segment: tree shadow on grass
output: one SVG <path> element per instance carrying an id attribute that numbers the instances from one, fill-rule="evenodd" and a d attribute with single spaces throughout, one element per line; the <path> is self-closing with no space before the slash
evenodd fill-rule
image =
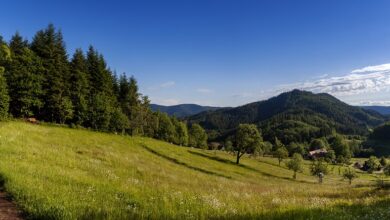
<path id="1" fill-rule="evenodd" d="M 158 152 L 150 148 L 145 145 L 141 144 L 142 147 L 153 154 L 165 159 L 176 164 L 180 165 L 193 170 L 201 172 L 205 174 L 217 176 L 229 179 L 232 179 L 232 177 L 221 174 L 211 171 L 201 168 L 190 165 L 186 163 L 182 162 L 175 158 L 173 158 Z"/>
<path id="2" fill-rule="evenodd" d="M 230 160 L 218 157 L 219 156 L 213 156 L 194 151 L 188 150 L 188 152 L 194 155 L 200 156 L 205 158 L 223 163 L 233 165 L 238 166 L 251 171 L 259 173 L 262 175 L 269 177 L 291 181 L 305 183 L 314 184 L 318 184 L 314 182 L 312 182 L 301 180 L 295 180 L 291 178 L 278 176 L 262 171 L 246 165 L 244 164 L 237 164 L 234 162 Z"/>

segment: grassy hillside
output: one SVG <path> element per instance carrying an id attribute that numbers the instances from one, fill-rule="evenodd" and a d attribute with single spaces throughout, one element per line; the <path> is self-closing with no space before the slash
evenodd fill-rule
<path id="1" fill-rule="evenodd" d="M 57 127 L 32 125 L 21 122 L 0 123 L 0 170 L 6 189 L 13 197 L 16 202 L 32 219 L 100 219 L 163 218 L 189 219 L 210 218 L 258 218 L 283 219 L 289 218 L 314 219 L 355 219 L 390 218 L 390 196 L 388 191 L 380 191 L 371 186 L 375 177 L 364 174 L 351 186 L 338 175 L 338 167 L 333 167 L 332 174 L 326 177 L 323 185 L 317 184 L 315 178 L 309 175 L 307 166 L 303 174 L 298 174 L 298 181 L 291 180 L 292 172 L 278 165 L 274 158 L 263 158 L 257 159 L 243 158 L 240 167 L 234 164 L 234 156 L 221 152 L 205 151 L 175 146 L 148 138 L 136 138 Z"/>

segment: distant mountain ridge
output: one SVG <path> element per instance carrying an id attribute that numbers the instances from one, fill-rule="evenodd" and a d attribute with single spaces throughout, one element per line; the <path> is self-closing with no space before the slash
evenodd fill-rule
<path id="1" fill-rule="evenodd" d="M 363 135 L 368 133 L 370 128 L 385 122 L 386 117 L 374 111 L 365 109 L 358 107 L 349 105 L 326 93 L 316 94 L 306 91 L 294 90 L 279 95 L 264 101 L 255 102 L 234 108 L 216 110 L 211 112 L 204 112 L 188 117 L 188 121 L 194 123 L 198 123 L 213 133 L 216 139 L 227 136 L 241 123 L 250 123 L 258 125 L 261 129 L 265 139 L 271 140 L 276 136 L 285 143 L 296 142 L 306 142 L 316 136 L 320 137 L 324 135 L 331 134 L 335 129 L 338 133 L 355 135 L 356 134 Z"/>
<path id="2" fill-rule="evenodd" d="M 183 104 L 170 106 L 166 106 L 154 104 L 149 105 L 151 106 L 152 111 L 157 111 L 164 112 L 171 116 L 175 116 L 181 118 L 186 117 L 207 111 L 213 111 L 219 109 L 221 109 L 221 107 L 201 106 L 202 105 L 192 104 Z"/>
<path id="3" fill-rule="evenodd" d="M 363 108 L 369 110 L 373 110 L 378 112 L 384 115 L 390 115 L 390 106 L 360 106 Z"/>

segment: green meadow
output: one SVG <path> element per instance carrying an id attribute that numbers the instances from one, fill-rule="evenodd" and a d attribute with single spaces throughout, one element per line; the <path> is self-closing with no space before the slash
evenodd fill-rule
<path id="1" fill-rule="evenodd" d="M 29 219 L 244 219 L 390 219 L 390 192 L 375 188 L 375 175 L 359 173 L 359 177 L 351 185 L 338 174 L 346 167 L 330 166 L 331 173 L 324 177 L 324 184 L 318 184 L 317 179 L 309 174 L 310 161 L 306 161 L 305 171 L 297 175 L 297 180 L 292 180 L 292 172 L 286 168 L 284 162 L 279 167 L 277 159 L 266 157 L 255 158 L 243 157 L 240 165 L 236 165 L 234 156 L 225 152 L 201 150 L 177 146 L 148 138 L 123 136 L 47 125 L 34 125 L 21 122 L 2 122 L 0 126 L 0 173 L 4 188 Z"/>

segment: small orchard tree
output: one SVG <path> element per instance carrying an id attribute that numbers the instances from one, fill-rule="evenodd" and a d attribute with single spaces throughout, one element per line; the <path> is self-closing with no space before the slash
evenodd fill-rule
<path id="1" fill-rule="evenodd" d="M 354 179 L 358 177 L 358 176 L 354 170 L 350 168 L 346 169 L 343 173 L 343 175 L 344 179 L 348 179 L 349 180 L 349 184 L 351 185 L 353 180 Z"/>
<path id="2" fill-rule="evenodd" d="M 279 163 L 279 167 L 280 165 L 283 160 L 284 159 L 288 157 L 288 151 L 285 147 L 281 147 L 279 148 L 274 152 L 274 156 L 278 158 Z"/>
<path id="3" fill-rule="evenodd" d="M 236 159 L 236 164 L 239 164 L 240 159 L 245 153 L 252 152 L 259 146 L 262 140 L 262 138 L 259 131 L 256 126 L 257 125 L 249 124 L 240 124 L 237 130 L 236 135 L 236 144 L 234 147 L 234 152 L 235 150 L 237 156 Z"/>
<path id="4" fill-rule="evenodd" d="M 386 167 L 387 163 L 388 163 L 386 158 L 382 156 L 380 160 L 380 163 L 382 167 Z"/>
<path id="5" fill-rule="evenodd" d="M 297 172 L 302 172 L 303 170 L 303 158 L 301 154 L 295 153 L 294 154 L 291 160 L 289 160 L 286 164 L 288 168 L 294 172 L 293 177 L 295 180 Z"/>
<path id="6" fill-rule="evenodd" d="M 321 183 L 323 182 L 323 178 L 327 173 L 328 175 L 328 167 L 326 163 L 322 160 L 316 160 L 318 161 L 313 161 L 313 162 L 310 169 L 311 173 L 313 176 L 317 176 L 319 179 L 319 183 Z"/>

